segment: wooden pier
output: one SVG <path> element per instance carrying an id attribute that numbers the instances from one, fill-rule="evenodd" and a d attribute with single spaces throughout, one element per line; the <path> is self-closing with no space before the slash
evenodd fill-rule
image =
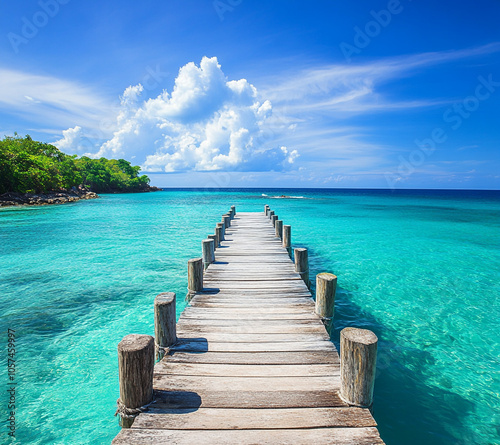
<path id="1" fill-rule="evenodd" d="M 278 235 L 277 219 L 263 213 L 239 213 L 235 215 L 233 210 L 228 221 L 219 224 L 212 245 L 216 247 L 215 255 L 211 257 L 210 245 L 204 246 L 204 270 L 201 285 L 195 268 L 201 261 L 192 260 L 190 272 L 191 301 L 176 324 L 157 330 L 156 346 L 157 354 L 166 355 L 154 366 L 152 403 L 134 402 L 145 406 L 122 406 L 121 412 L 135 417 L 130 428 L 123 428 L 112 444 L 206 444 L 229 445 L 262 444 L 383 444 L 369 408 L 360 403 L 347 403 L 348 389 L 341 391 L 341 369 L 339 356 L 320 317 L 307 285 L 309 274 L 290 260 L 290 225 L 284 242 Z M 134 392 L 133 385 L 145 385 L 137 380 L 148 379 L 147 364 L 130 366 L 131 358 L 123 358 L 127 348 L 127 337 L 132 344 L 140 337 L 148 346 L 137 346 L 134 351 L 146 351 L 146 363 L 150 362 L 152 336 L 126 336 L 121 344 L 120 361 L 121 379 L 132 379 L 128 384 L 120 382 L 121 398 L 125 405 L 126 392 Z M 175 294 L 162 294 L 160 303 L 175 308 Z M 169 347 L 158 343 L 163 335 L 170 336 Z M 371 397 L 373 378 L 365 391 Z M 362 336 L 370 331 L 359 330 Z"/>

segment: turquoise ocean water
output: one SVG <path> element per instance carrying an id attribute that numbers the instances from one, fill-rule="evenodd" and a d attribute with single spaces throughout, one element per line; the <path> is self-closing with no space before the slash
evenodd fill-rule
<path id="1" fill-rule="evenodd" d="M 333 341 L 337 343 L 342 327 L 353 326 L 371 329 L 380 337 L 374 411 L 381 435 L 388 445 L 500 444 L 500 305 L 499 301 L 500 241 L 500 192 L 317 190 L 258 190 L 189 191 L 173 190 L 149 194 L 104 195 L 101 199 L 58 206 L 0 209 L 0 304 L 2 343 L 0 362 L 3 386 L 0 398 L 1 426 L 0 443 L 7 443 L 7 329 L 14 329 L 17 337 L 16 362 L 16 442 L 24 444 L 107 444 L 120 431 L 114 413 L 118 390 L 116 345 L 128 333 L 153 334 L 153 299 L 159 292 L 174 291 L 178 296 L 178 314 L 183 310 L 187 283 L 186 260 L 200 255 L 202 241 L 233 203 L 239 211 L 262 211 L 266 203 L 292 228 L 292 244 L 309 248 L 311 275 L 325 270 L 339 275 Z M 303 197 L 294 199 L 272 198 L 284 194 Z"/>

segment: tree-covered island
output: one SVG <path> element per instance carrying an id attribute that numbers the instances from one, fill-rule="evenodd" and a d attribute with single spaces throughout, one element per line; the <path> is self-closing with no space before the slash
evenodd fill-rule
<path id="1" fill-rule="evenodd" d="M 98 197 L 96 193 L 146 192 L 160 190 L 149 185 L 150 179 L 145 175 L 139 176 L 140 167 L 131 165 L 128 161 L 121 159 L 117 160 L 104 158 L 94 159 L 84 156 L 79 158 L 75 155 L 67 155 L 51 144 L 35 141 L 28 135 L 24 138 L 16 136 L 6 137 L 0 141 L 0 205 L 41 204 L 58 203 Z"/>

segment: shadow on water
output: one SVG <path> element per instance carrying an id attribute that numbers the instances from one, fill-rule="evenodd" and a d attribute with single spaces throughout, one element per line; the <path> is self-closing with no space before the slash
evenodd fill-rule
<path id="1" fill-rule="evenodd" d="M 49 288 L 44 285 L 51 281 L 56 281 L 57 274 L 36 280 L 31 277 L 27 282 L 33 287 L 39 287 L 45 298 L 33 304 L 29 301 L 18 299 L 15 307 L 10 307 L 8 318 L 15 321 L 16 328 L 21 334 L 21 338 L 29 338 L 29 336 L 54 337 L 64 334 L 82 320 L 88 319 L 89 315 L 98 307 L 111 305 L 117 303 L 133 304 L 134 298 L 141 293 L 139 289 L 129 287 L 103 289 L 81 288 L 77 290 L 57 287 Z M 0 304 L 0 309 L 5 305 Z M 7 302 L 12 306 L 12 302 Z"/>
<path id="2" fill-rule="evenodd" d="M 396 340 L 404 335 L 384 325 L 372 315 L 354 303 L 348 290 L 337 287 L 334 318 L 331 338 L 339 351 L 340 331 L 349 326 L 372 330 L 379 338 L 376 379 L 374 393 L 374 414 L 382 439 L 389 445 L 455 445 L 481 443 L 480 439 L 474 440 L 474 432 L 464 429 L 465 418 L 475 410 L 474 403 L 450 391 L 426 383 L 427 377 L 432 369 L 434 358 L 430 353 L 414 348 L 402 347 Z M 332 264 L 315 255 L 315 269 L 320 270 L 328 270 Z"/>

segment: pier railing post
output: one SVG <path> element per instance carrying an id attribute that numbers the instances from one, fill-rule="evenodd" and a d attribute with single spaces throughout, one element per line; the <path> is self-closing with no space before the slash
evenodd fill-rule
<path id="1" fill-rule="evenodd" d="M 271 220 L 271 221 L 273 225 L 274 228 L 276 226 L 276 222 L 278 219 L 278 215 L 272 215 Z"/>
<path id="2" fill-rule="evenodd" d="M 218 237 L 219 239 L 219 246 L 221 242 L 225 240 L 225 226 L 223 222 L 219 223 L 217 223 L 217 229 L 216 227 Z M 220 232 L 219 230 L 220 228 Z"/>
<path id="3" fill-rule="evenodd" d="M 175 344 L 177 340 L 176 333 L 176 294 L 172 292 L 165 292 L 156 296 L 154 303 L 155 329 L 155 350 L 156 360 L 161 360 L 165 354 L 166 350 L 171 346 Z"/>
<path id="4" fill-rule="evenodd" d="M 334 308 L 337 278 L 334 274 L 328 273 L 321 273 L 316 276 L 316 294 L 315 311 L 322 319 L 326 327 L 329 328 L 334 315 Z"/>
<path id="5" fill-rule="evenodd" d="M 215 234 L 211 234 L 213 235 L 209 235 L 208 234 L 207 239 L 212 239 L 214 242 L 214 250 L 216 250 L 218 246 L 217 237 L 217 235 Z"/>
<path id="6" fill-rule="evenodd" d="M 281 240 L 283 236 L 282 230 L 283 232 L 283 221 L 281 220 L 276 220 L 275 229 L 275 233 L 277 238 L 278 236 Z"/>
<path id="7" fill-rule="evenodd" d="M 202 258 L 196 258 L 188 260 L 188 294 L 186 298 L 190 300 L 191 296 L 197 292 L 203 290 L 203 262 Z"/>
<path id="8" fill-rule="evenodd" d="M 287 250 L 290 256 L 291 254 L 291 226 L 289 225 L 283 225 L 282 234 L 282 246 L 287 249 Z"/>
<path id="9" fill-rule="evenodd" d="M 204 269 L 207 269 L 209 265 L 215 261 L 214 246 L 214 240 L 212 239 L 204 239 L 206 240 L 202 240 L 202 256 L 204 265 Z"/>
<path id="10" fill-rule="evenodd" d="M 308 288 L 310 288 L 309 273 L 308 254 L 308 250 L 305 248 L 295 248 L 294 251 L 295 269 L 297 273 L 299 273 L 304 282 Z"/>
<path id="11" fill-rule="evenodd" d="M 351 405 L 371 408 L 373 403 L 373 394 L 376 366 L 377 348 L 378 338 L 372 331 L 348 327 L 341 330 L 340 339 L 341 387 L 340 394 L 341 398 L 346 402 Z"/>
<path id="12" fill-rule="evenodd" d="M 134 421 L 135 417 L 153 401 L 153 373 L 155 354 L 154 338 L 148 335 L 131 334 L 124 337 L 118 345 L 118 360 L 120 397 L 117 402 L 118 407 L 116 412 L 120 417 L 120 425 L 124 428 L 130 428 Z"/>

